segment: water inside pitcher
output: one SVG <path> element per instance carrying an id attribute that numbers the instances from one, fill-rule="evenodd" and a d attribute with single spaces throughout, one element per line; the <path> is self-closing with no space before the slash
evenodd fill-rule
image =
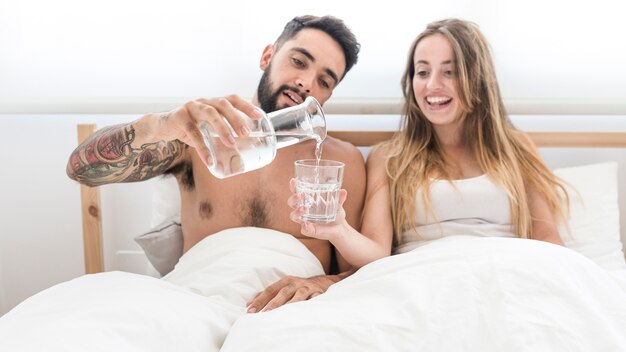
<path id="1" fill-rule="evenodd" d="M 251 132 L 248 137 L 239 137 L 232 131 L 236 144 L 235 148 L 228 147 L 220 140 L 218 135 L 213 131 L 208 123 L 202 122 L 199 127 L 205 142 L 210 152 L 213 163 L 209 170 L 216 178 L 226 178 L 260 168 L 272 162 L 275 158 L 277 149 L 293 145 L 305 140 L 316 139 L 319 146 L 326 137 L 326 120 L 321 106 L 314 97 L 307 97 L 303 103 L 264 115 L 261 119 L 253 120 L 242 113 Z"/>

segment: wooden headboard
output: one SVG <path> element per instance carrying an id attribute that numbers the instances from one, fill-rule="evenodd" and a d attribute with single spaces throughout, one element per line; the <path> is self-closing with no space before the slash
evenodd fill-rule
<path id="1" fill-rule="evenodd" d="M 102 272 L 104 268 L 102 240 L 102 225 L 99 188 L 81 185 L 81 200 L 84 249 L 85 273 L 92 273 Z M 626 132 L 528 132 L 528 134 L 538 147 L 597 148 L 626 148 Z M 356 146 L 367 147 L 390 138 L 394 132 L 386 131 L 329 131 L 328 135 L 350 142 Z M 78 142 L 81 143 L 97 129 L 95 124 L 78 124 Z"/>

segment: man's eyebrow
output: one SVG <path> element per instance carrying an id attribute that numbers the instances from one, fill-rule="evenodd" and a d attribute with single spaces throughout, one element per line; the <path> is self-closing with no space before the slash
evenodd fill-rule
<path id="1" fill-rule="evenodd" d="M 316 61 L 313 55 L 307 50 L 303 48 L 299 47 L 295 47 L 290 49 L 290 50 L 298 52 L 307 57 L 311 62 L 315 62 Z M 326 74 L 330 76 L 334 81 L 336 86 L 339 81 L 337 74 L 332 70 L 329 68 L 325 68 L 324 70 Z"/>
<path id="2" fill-rule="evenodd" d="M 336 86 L 338 83 L 338 78 L 336 74 L 331 69 L 327 68 L 326 67 L 325 71 L 334 81 Z"/>
<path id="3" fill-rule="evenodd" d="M 290 49 L 293 51 L 296 51 L 304 55 L 310 60 L 313 62 L 317 61 L 315 59 L 309 51 L 303 48 L 297 47 L 295 47 Z"/>

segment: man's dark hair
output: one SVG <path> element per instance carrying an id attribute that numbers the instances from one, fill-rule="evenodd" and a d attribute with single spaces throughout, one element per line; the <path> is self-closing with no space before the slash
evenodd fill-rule
<path id="1" fill-rule="evenodd" d="M 345 71 L 343 77 L 347 73 L 358 60 L 358 54 L 360 50 L 360 45 L 357 41 L 355 36 L 342 20 L 332 16 L 323 16 L 321 17 L 309 15 L 305 15 L 294 18 L 286 24 L 281 34 L 274 44 L 278 50 L 284 43 L 297 35 L 302 30 L 308 28 L 317 29 L 326 33 L 339 43 L 344 53 L 346 64 Z"/>

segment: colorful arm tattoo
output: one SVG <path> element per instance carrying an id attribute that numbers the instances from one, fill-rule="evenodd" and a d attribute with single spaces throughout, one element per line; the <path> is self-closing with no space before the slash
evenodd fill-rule
<path id="1" fill-rule="evenodd" d="M 177 140 L 168 142 L 162 141 L 144 144 L 138 149 L 132 149 L 131 144 L 135 138 L 135 131 L 133 125 L 119 125 L 105 128 L 95 133 L 72 152 L 67 168 L 68 177 L 91 186 L 96 186 L 110 183 L 142 181 L 165 173 L 178 160 L 182 157 L 186 145 Z"/>

